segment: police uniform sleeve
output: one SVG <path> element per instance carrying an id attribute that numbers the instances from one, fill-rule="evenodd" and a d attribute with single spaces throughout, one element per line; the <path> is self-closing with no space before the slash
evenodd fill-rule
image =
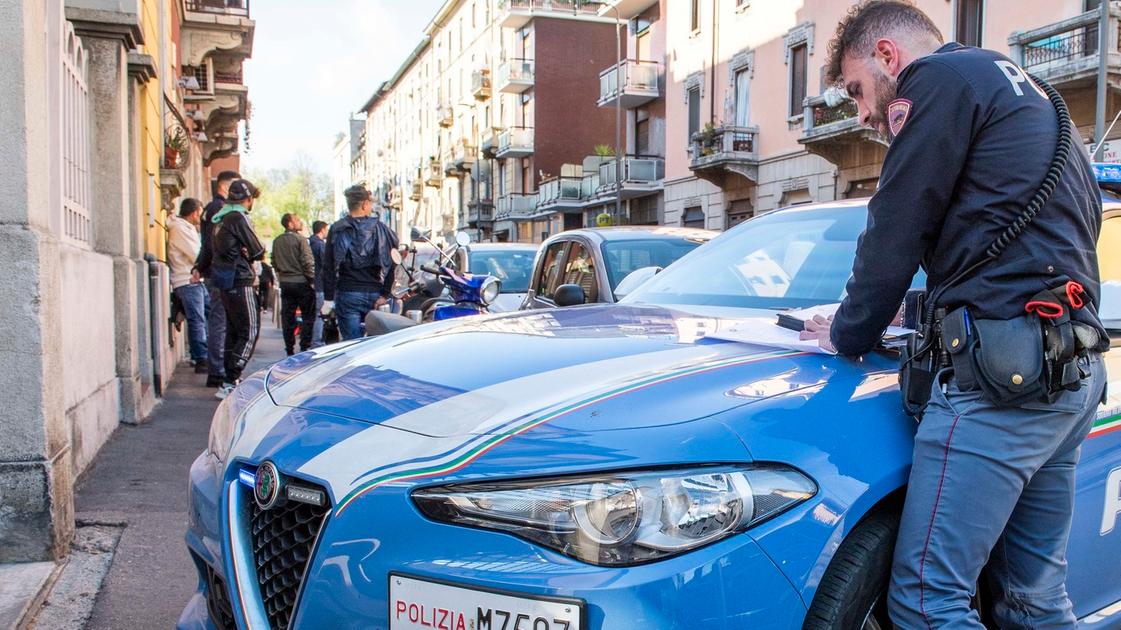
<path id="1" fill-rule="evenodd" d="M 896 134 L 886 156 L 877 191 L 870 202 L 866 229 L 858 241 L 857 251 L 845 298 L 835 315 L 830 337 L 839 354 L 854 356 L 873 350 L 897 312 L 925 253 L 936 242 L 979 123 L 980 102 L 969 80 L 943 61 L 925 59 L 914 62 L 900 77 L 897 99 L 888 106 L 888 122 Z"/>
<path id="2" fill-rule="evenodd" d="M 334 250 L 335 236 L 334 225 L 329 230 L 323 250 L 321 276 L 322 285 L 325 301 L 334 301 L 337 282 L 337 275 L 335 265 L 335 254 Z"/>

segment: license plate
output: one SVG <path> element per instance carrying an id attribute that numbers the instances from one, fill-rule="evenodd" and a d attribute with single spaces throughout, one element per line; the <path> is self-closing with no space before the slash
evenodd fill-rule
<path id="1" fill-rule="evenodd" d="M 582 604 L 575 600 L 569 601 L 462 587 L 390 574 L 390 595 L 389 600 L 390 630 L 582 630 Z"/>

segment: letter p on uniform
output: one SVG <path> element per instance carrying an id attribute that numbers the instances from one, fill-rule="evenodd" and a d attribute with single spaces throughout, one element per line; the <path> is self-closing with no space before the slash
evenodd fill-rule
<path id="1" fill-rule="evenodd" d="M 1041 97 L 1046 98 L 1046 96 L 1034 81 L 1030 81 L 1029 78 L 1023 70 L 1014 63 L 1004 60 L 993 61 L 994 63 L 1009 82 L 1017 97 L 1025 95 L 1020 84 L 1026 84 L 1033 88 Z"/>

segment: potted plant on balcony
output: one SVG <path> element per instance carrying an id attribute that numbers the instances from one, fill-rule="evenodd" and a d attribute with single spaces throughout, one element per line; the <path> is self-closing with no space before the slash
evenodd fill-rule
<path id="1" fill-rule="evenodd" d="M 165 167 L 174 169 L 180 167 L 180 157 L 189 150 L 189 142 L 185 131 L 181 126 L 175 125 L 168 127 L 165 133 L 165 158 L 164 156 Z"/>
<path id="2" fill-rule="evenodd" d="M 706 123 L 703 129 L 699 134 L 701 150 L 701 154 L 705 156 L 711 155 L 715 153 L 717 137 L 716 130 L 716 125 L 711 121 Z"/>

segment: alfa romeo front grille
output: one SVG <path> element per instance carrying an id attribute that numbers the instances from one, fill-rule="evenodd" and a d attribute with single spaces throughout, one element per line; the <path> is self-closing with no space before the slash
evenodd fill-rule
<path id="1" fill-rule="evenodd" d="M 236 630 L 236 623 L 233 616 L 232 607 L 224 581 L 208 566 L 206 569 L 207 587 L 206 600 L 208 613 L 213 624 L 218 630 Z"/>
<path id="2" fill-rule="evenodd" d="M 307 566 L 326 516 L 330 509 L 329 505 L 319 506 L 290 500 L 263 511 L 255 502 L 250 502 L 251 514 L 250 525 L 253 550 L 260 593 L 272 630 L 286 630 L 289 625 Z"/>

